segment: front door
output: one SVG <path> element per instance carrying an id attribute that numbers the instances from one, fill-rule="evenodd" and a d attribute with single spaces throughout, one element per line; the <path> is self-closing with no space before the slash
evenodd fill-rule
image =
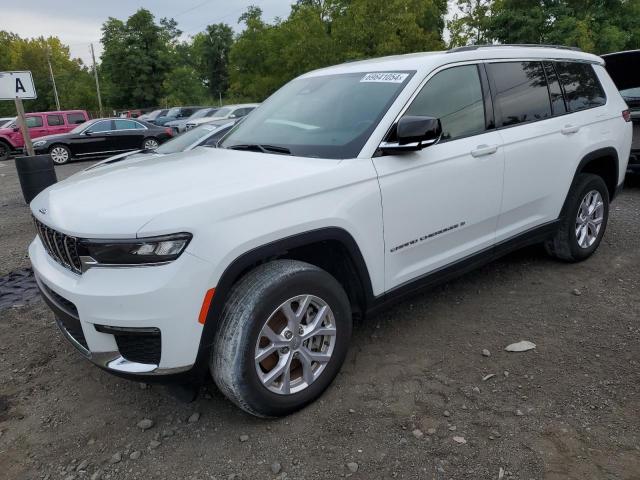
<path id="1" fill-rule="evenodd" d="M 74 136 L 70 145 L 72 149 L 73 154 L 80 157 L 87 156 L 97 156 L 107 152 L 112 152 L 114 149 L 112 134 L 113 126 L 113 120 L 101 120 L 92 124 L 82 132 Z"/>
<path id="2" fill-rule="evenodd" d="M 489 102 L 485 105 L 487 85 L 482 67 L 471 64 L 442 69 L 431 77 L 410 104 L 404 115 L 419 115 L 440 118 L 443 134 L 439 142 L 420 151 L 375 157 L 373 161 L 379 176 L 382 199 L 384 223 L 386 290 L 390 290 L 489 247 L 493 244 L 501 200 L 504 163 L 501 136 L 492 129 L 493 115 Z"/>

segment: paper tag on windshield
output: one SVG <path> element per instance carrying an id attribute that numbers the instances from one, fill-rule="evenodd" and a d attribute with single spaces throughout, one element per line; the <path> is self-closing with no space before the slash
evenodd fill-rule
<path id="1" fill-rule="evenodd" d="M 381 72 L 375 73 L 368 73 L 364 75 L 360 82 L 372 82 L 395 83 L 402 83 L 408 77 L 407 73 Z"/>

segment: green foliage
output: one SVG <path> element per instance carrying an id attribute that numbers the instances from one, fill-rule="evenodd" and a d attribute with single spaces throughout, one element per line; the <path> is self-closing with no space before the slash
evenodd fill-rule
<path id="1" fill-rule="evenodd" d="M 55 104 L 52 85 L 47 64 L 47 55 L 49 54 L 56 80 L 61 108 L 66 109 L 73 109 L 78 108 L 91 110 L 96 109 L 97 101 L 93 87 L 93 79 L 90 72 L 83 64 L 81 60 L 70 58 L 69 49 L 60 42 L 57 37 L 26 39 L 22 39 L 18 35 L 4 31 L 0 31 L 0 71 L 21 70 L 31 70 L 33 76 L 38 98 L 34 100 L 25 100 L 24 104 L 27 111 L 40 111 L 55 110 Z M 15 115 L 15 107 L 12 101 L 1 101 L 0 106 L 0 115 L 5 116 Z"/>
<path id="2" fill-rule="evenodd" d="M 177 28 L 174 20 L 161 19 L 160 24 L 155 23 L 154 17 L 148 10 L 140 9 L 125 22 L 111 17 L 102 26 L 102 41 L 104 49 L 101 59 L 101 71 L 104 81 L 105 96 L 108 104 L 118 107 L 151 107 L 159 104 L 164 94 L 164 82 L 173 68 L 173 61 L 177 39 L 181 33 Z"/>
<path id="3" fill-rule="evenodd" d="M 199 73 L 201 82 L 207 87 L 209 94 L 213 97 L 218 97 L 225 94 L 229 85 L 228 70 L 229 52 L 233 43 L 233 32 L 230 26 L 222 23 L 214 25 L 210 25 L 206 27 L 205 31 L 195 35 L 192 42 L 189 55 L 193 60 L 193 65 Z"/>

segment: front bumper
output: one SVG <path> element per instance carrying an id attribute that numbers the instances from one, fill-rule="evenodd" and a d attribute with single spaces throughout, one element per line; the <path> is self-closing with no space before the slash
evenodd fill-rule
<path id="1" fill-rule="evenodd" d="M 84 357 L 108 371 L 127 376 L 158 376 L 175 374 L 191 370 L 196 362 L 203 327 L 198 321 L 199 312 L 209 283 L 210 264 L 186 252 L 170 264 L 148 267 L 106 268 L 92 268 L 80 275 L 75 274 L 55 262 L 45 250 L 38 237 L 29 246 L 29 254 L 39 288 L 45 301 L 55 314 L 57 323 L 66 338 Z M 125 338 L 123 331 L 133 336 Z"/>

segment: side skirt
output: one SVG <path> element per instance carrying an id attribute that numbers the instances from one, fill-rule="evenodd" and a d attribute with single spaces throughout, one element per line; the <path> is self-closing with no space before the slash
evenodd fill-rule
<path id="1" fill-rule="evenodd" d="M 526 231 L 510 239 L 505 240 L 493 246 L 480 251 L 408 282 L 400 285 L 377 297 L 367 306 L 366 315 L 373 315 L 408 297 L 428 288 L 444 283 L 487 264 L 509 253 L 524 247 L 540 243 L 553 237 L 559 226 L 560 220 L 558 219 Z"/>

